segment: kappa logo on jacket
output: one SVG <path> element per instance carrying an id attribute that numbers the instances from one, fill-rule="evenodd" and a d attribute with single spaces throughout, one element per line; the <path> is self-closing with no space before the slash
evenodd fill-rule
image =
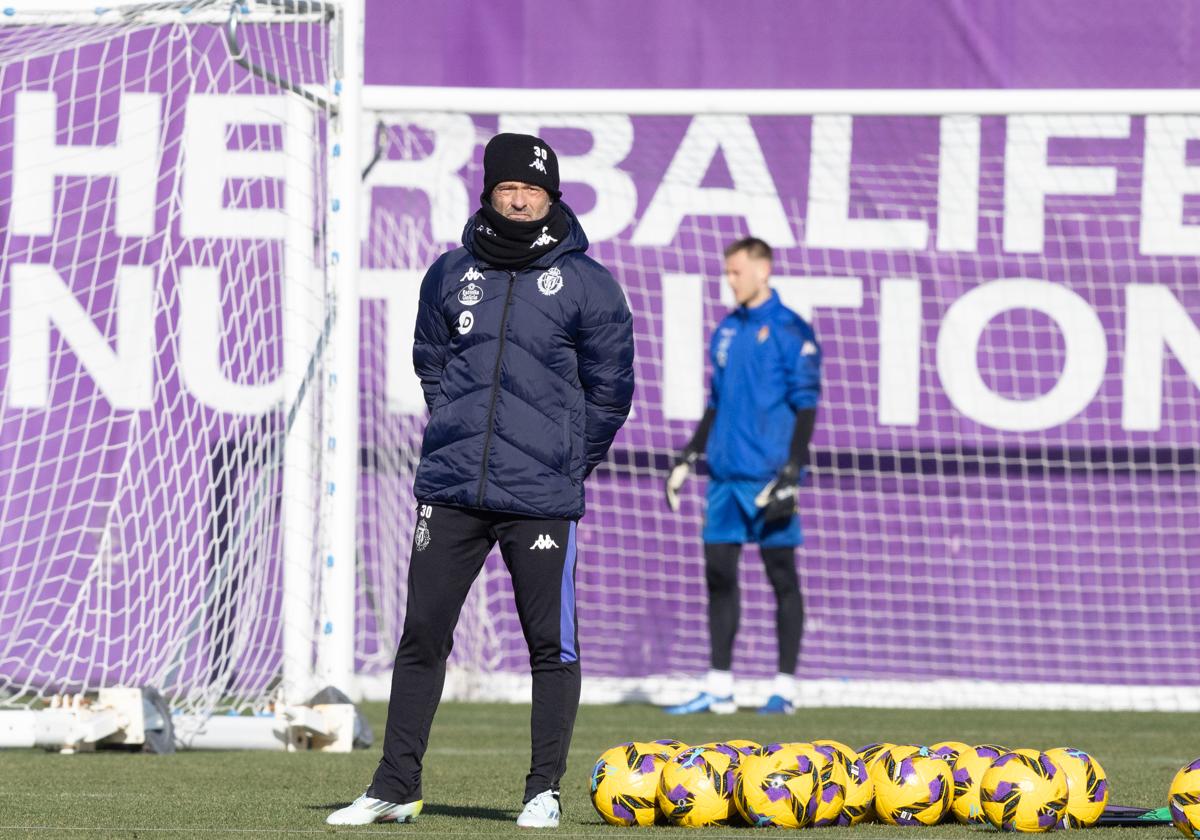
<path id="1" fill-rule="evenodd" d="M 458 282 L 461 283 L 467 281 L 482 281 L 484 277 L 483 273 L 474 266 L 470 266 Z"/>
<path id="2" fill-rule="evenodd" d="M 550 296 L 556 294 L 563 286 L 563 278 L 560 269 L 556 267 L 552 267 L 538 277 L 537 283 L 539 290 L 543 295 Z"/>
<path id="3" fill-rule="evenodd" d="M 553 548 L 559 548 L 556 542 L 547 534 L 541 534 L 530 547 L 531 550 L 543 550 Z"/>

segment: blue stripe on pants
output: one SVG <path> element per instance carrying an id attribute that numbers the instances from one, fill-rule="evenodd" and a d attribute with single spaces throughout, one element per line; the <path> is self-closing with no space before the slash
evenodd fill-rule
<path id="1" fill-rule="evenodd" d="M 574 572 L 576 560 L 576 522 L 572 521 L 569 525 L 569 533 L 562 575 L 560 609 L 560 661 L 566 663 L 578 661 L 578 656 L 575 644 L 576 633 L 575 620 L 575 589 Z"/>

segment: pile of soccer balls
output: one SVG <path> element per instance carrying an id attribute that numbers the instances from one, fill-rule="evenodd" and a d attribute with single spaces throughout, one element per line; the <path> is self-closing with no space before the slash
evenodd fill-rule
<path id="1" fill-rule="evenodd" d="M 1009 831 L 1042 832 L 1057 827 L 1086 827 L 1096 824 L 1110 797 L 1105 773 L 1097 761 L 1082 750 L 1063 748 L 1046 751 L 944 742 L 929 747 L 880 743 L 854 750 L 834 740 L 765 744 L 736 740 L 688 746 L 672 739 L 650 742 L 627 742 L 605 751 L 594 766 L 590 784 L 592 803 L 606 822 L 626 826 L 668 823 L 690 827 L 739 824 L 798 828 L 810 826 L 853 825 L 875 819 L 895 825 L 931 825 L 954 818 L 965 824 L 984 823 Z M 1191 799 L 1180 798 L 1180 814 L 1187 805 L 1200 812 L 1194 784 Z M 1200 780 L 1200 765 L 1191 765 Z"/>

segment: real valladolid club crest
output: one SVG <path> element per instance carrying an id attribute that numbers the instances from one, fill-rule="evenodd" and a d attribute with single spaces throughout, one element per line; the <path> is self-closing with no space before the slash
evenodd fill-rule
<path id="1" fill-rule="evenodd" d="M 429 545 L 431 538 L 429 527 L 425 519 L 421 519 L 417 525 L 415 533 L 415 546 L 418 551 L 423 551 Z"/>
<path id="2" fill-rule="evenodd" d="M 556 294 L 563 287 L 563 278 L 560 269 L 556 267 L 552 267 L 540 275 L 537 281 L 539 290 L 542 294 L 548 296 Z"/>
<path id="3" fill-rule="evenodd" d="M 472 282 L 461 289 L 457 297 L 459 303 L 468 306 L 472 306 L 478 303 L 482 297 L 482 288 Z"/>

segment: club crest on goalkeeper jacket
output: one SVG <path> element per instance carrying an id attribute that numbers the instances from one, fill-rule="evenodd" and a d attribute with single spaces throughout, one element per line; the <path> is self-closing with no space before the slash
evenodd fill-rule
<path id="1" fill-rule="evenodd" d="M 714 332 L 709 352 L 713 370 L 709 404 L 716 412 L 706 451 L 710 474 L 716 480 L 765 482 L 773 479 L 786 461 L 798 411 L 816 407 L 819 396 L 822 353 L 810 324 L 784 305 L 775 289 L 768 300 L 755 308 L 739 307 L 722 320 Z"/>
<path id="2" fill-rule="evenodd" d="M 574 214 L 560 202 L 569 220 L 569 233 L 552 249 L 519 270 L 492 267 L 473 249 L 476 218 L 467 223 L 461 247 L 442 255 L 428 270 L 421 285 L 413 357 L 430 413 L 413 491 L 424 502 L 552 518 L 578 519 L 584 513 L 584 480 L 603 458 L 629 412 L 634 387 L 632 320 L 623 292 L 609 271 L 585 254 L 589 241 Z M 481 290 L 467 301 L 459 300 L 466 278 Z M 474 320 L 469 332 L 455 328 L 463 312 L 469 310 Z"/>

